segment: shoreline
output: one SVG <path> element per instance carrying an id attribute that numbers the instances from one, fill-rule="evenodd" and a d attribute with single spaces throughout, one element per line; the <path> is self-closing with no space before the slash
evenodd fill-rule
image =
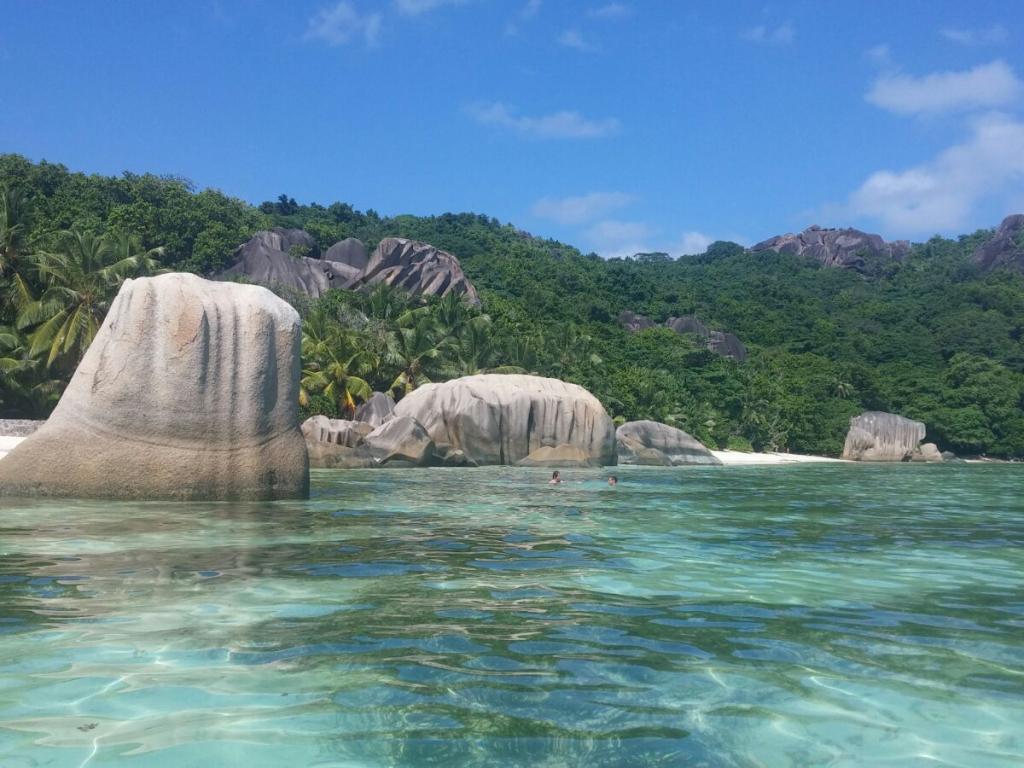
<path id="1" fill-rule="evenodd" d="M 774 465 L 816 463 L 859 463 L 846 460 L 827 457 L 809 455 L 773 452 L 745 452 L 726 450 L 711 450 L 710 452 L 726 466 L 759 465 Z"/>

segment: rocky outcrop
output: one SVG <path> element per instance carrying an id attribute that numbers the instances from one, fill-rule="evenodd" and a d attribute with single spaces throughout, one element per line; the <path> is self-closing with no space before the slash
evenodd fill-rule
<path id="1" fill-rule="evenodd" d="M 556 446 L 543 446 L 531 452 L 528 456 L 516 462 L 516 466 L 531 467 L 570 468 L 578 468 L 602 466 L 597 459 L 583 451 L 579 446 L 563 444 Z"/>
<path id="2" fill-rule="evenodd" d="M 307 452 L 298 423 L 300 321 L 295 310 L 263 287 L 211 282 L 187 273 L 125 280 L 93 342 L 48 421 L 0 462 L 1 494 L 102 498 L 214 500 L 295 498 L 308 496 Z"/>
<path id="3" fill-rule="evenodd" d="M 770 238 L 751 247 L 750 252 L 771 251 L 813 258 L 825 266 L 847 268 L 863 271 L 865 267 L 865 256 L 901 261 L 910 252 L 910 243 L 906 241 L 887 242 L 879 235 L 866 233 L 856 229 L 825 229 L 818 226 L 812 226 L 797 234 L 786 234 Z"/>
<path id="4" fill-rule="evenodd" d="M 391 396 L 382 392 L 374 392 L 370 398 L 356 408 L 354 416 L 355 420 L 367 423 L 373 427 L 379 426 L 392 417 L 396 403 Z"/>
<path id="5" fill-rule="evenodd" d="M 347 469 L 392 466 L 428 466 L 441 465 L 464 466 L 470 463 L 464 456 L 452 451 L 438 451 L 423 426 L 412 417 L 392 418 L 375 427 L 366 422 L 330 419 L 324 415 L 309 417 L 301 427 L 306 441 L 311 467 L 318 468 Z"/>
<path id="6" fill-rule="evenodd" d="M 747 353 L 745 347 L 738 337 L 731 333 L 709 329 L 700 319 L 693 315 L 686 315 L 679 317 L 670 317 L 663 325 L 680 334 L 693 334 L 698 336 L 709 351 L 724 357 L 729 357 L 740 362 L 746 361 Z M 657 325 L 647 317 L 630 311 L 624 311 L 619 316 L 619 322 L 629 332 L 639 332 Z"/>
<path id="7" fill-rule="evenodd" d="M 14 419 L 0 419 L 0 436 L 19 437 L 27 437 L 39 429 L 46 422 L 42 420 Z"/>
<path id="8" fill-rule="evenodd" d="M 642 420 L 624 423 L 616 431 L 618 463 L 661 466 L 702 465 L 718 465 L 722 462 L 712 454 L 704 445 L 684 431 L 655 421 Z"/>
<path id="9" fill-rule="evenodd" d="M 469 376 L 443 383 L 424 385 L 403 398 L 395 407 L 395 417 L 411 416 L 422 424 L 440 452 L 461 451 L 469 461 L 478 465 L 515 464 L 543 447 L 576 446 L 595 465 L 615 464 L 614 425 L 600 402 L 583 387 L 553 379 L 525 375 L 483 374 Z"/>
<path id="10" fill-rule="evenodd" d="M 434 442 L 422 424 L 412 416 L 396 416 L 373 430 L 365 439 L 371 454 L 380 464 L 388 464 L 400 466 L 427 466 L 431 464 L 440 463 Z"/>
<path id="11" fill-rule="evenodd" d="M 463 296 L 468 303 L 479 307 L 480 301 L 475 288 L 465 275 L 457 258 L 449 253 L 422 242 L 393 237 L 383 239 L 374 251 L 359 280 L 360 285 L 371 286 L 383 283 L 406 291 L 415 295 L 442 296 L 451 292 Z"/>
<path id="12" fill-rule="evenodd" d="M 926 428 L 923 423 L 889 413 L 872 411 L 863 413 L 858 416 L 851 418 L 842 456 L 843 459 L 858 461 L 897 462 L 919 459 L 923 456 L 920 444 L 925 436 Z M 936 460 L 929 450 L 930 460 Z"/>
<path id="13" fill-rule="evenodd" d="M 1010 267 L 1024 271 L 1024 214 L 1016 214 L 1005 218 L 991 238 L 974 250 L 973 259 L 983 270 L 987 270 L 999 267 Z"/>
<path id="14" fill-rule="evenodd" d="M 332 245 L 319 259 L 314 239 L 303 230 L 276 228 L 257 233 L 236 251 L 234 264 L 218 275 L 216 279 L 229 280 L 238 277 L 275 289 L 286 288 L 317 298 L 331 288 L 362 290 L 383 283 L 415 295 L 442 296 L 454 292 L 476 307 L 480 304 L 476 289 L 464 274 L 457 257 L 425 243 L 399 238 L 384 238 L 368 258 L 364 245 L 356 238 L 348 238 Z"/>
<path id="15" fill-rule="evenodd" d="M 300 427 L 307 444 L 314 443 L 328 443 L 351 448 L 360 445 L 368 434 L 373 431 L 373 427 L 365 422 L 331 419 L 323 415 L 317 415 L 307 419 Z"/>

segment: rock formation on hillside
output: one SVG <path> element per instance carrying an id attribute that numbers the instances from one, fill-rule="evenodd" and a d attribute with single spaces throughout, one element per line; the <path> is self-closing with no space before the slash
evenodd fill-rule
<path id="1" fill-rule="evenodd" d="M 923 453 L 920 444 L 926 433 L 926 424 L 889 413 L 869 411 L 852 418 L 841 458 L 857 461 L 897 462 L 915 460 L 942 461 L 941 456 L 933 444 L 928 444 L 928 450 Z"/>
<path id="2" fill-rule="evenodd" d="M 294 309 L 263 287 L 211 282 L 187 273 L 125 280 L 95 338 L 48 421 L 0 462 L 0 494 L 101 498 L 215 500 L 299 498 L 308 495 L 307 453 L 298 422 L 300 320 Z"/>
<path id="3" fill-rule="evenodd" d="M 867 233 L 854 229 L 824 229 L 818 226 L 812 226 L 797 234 L 790 233 L 770 238 L 751 247 L 749 251 L 756 252 L 770 250 L 786 254 L 801 255 L 813 258 L 826 266 L 848 268 L 863 272 L 865 265 L 864 256 L 879 257 L 900 261 L 910 252 L 909 241 L 895 241 L 888 244 L 880 235 Z"/>
<path id="4" fill-rule="evenodd" d="M 709 329 L 700 319 L 692 314 L 679 317 L 670 317 L 663 325 L 676 332 L 682 334 L 693 333 L 702 340 L 709 351 L 724 357 L 729 357 L 740 362 L 746 361 L 747 353 L 744 344 L 732 333 Z M 630 311 L 623 311 L 619 316 L 619 323 L 630 332 L 638 332 L 657 326 L 650 318 Z"/>
<path id="5" fill-rule="evenodd" d="M 704 445 L 684 431 L 655 421 L 644 420 L 624 423 L 616 431 L 618 464 L 629 464 L 663 466 L 702 465 L 720 465 L 721 461 L 712 454 Z"/>
<path id="6" fill-rule="evenodd" d="M 976 249 L 973 255 L 973 261 L 985 270 L 1003 266 L 1008 266 L 1024 271 L 1024 214 L 1017 214 L 1006 217 L 991 238 Z"/>
<path id="7" fill-rule="evenodd" d="M 384 238 L 368 259 L 364 245 L 357 239 L 348 238 L 333 245 L 318 259 L 314 239 L 303 230 L 275 228 L 257 233 L 237 250 L 235 263 L 216 277 L 221 280 L 242 276 L 253 282 L 273 288 L 284 287 L 299 291 L 315 298 L 332 288 L 359 290 L 383 283 L 416 295 L 442 296 L 452 292 L 464 296 L 468 303 L 478 307 L 480 302 L 475 288 L 465 275 L 457 258 L 451 254 L 424 243 L 400 238 Z"/>
<path id="8" fill-rule="evenodd" d="M 395 417 L 412 416 L 423 425 L 438 449 L 443 452 L 461 451 L 468 461 L 479 465 L 514 464 L 528 457 L 540 448 L 577 447 L 590 465 L 610 465 L 616 462 L 614 425 L 602 405 L 591 393 L 579 386 L 554 379 L 525 375 L 481 374 L 423 386 L 403 398 L 395 407 Z"/>
<path id="9" fill-rule="evenodd" d="M 463 296 L 468 303 L 479 307 L 480 301 L 475 288 L 465 275 L 457 258 L 449 253 L 422 242 L 393 237 L 383 239 L 374 251 L 359 280 L 360 284 L 370 286 L 382 283 L 405 290 L 415 295 L 442 296 L 452 292 Z"/>

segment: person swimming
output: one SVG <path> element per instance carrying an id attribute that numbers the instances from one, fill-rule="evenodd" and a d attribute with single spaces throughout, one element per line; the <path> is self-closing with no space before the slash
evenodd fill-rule
<path id="1" fill-rule="evenodd" d="M 549 480 L 549 484 L 559 484 L 562 482 L 559 471 L 555 470 L 552 475 L 551 479 Z"/>
<path id="2" fill-rule="evenodd" d="M 617 486 L 618 482 L 617 476 L 613 475 L 609 475 L 607 482 L 609 486 L 613 487 Z"/>

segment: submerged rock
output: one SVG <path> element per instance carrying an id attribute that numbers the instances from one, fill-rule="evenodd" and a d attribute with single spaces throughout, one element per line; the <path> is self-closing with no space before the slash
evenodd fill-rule
<path id="1" fill-rule="evenodd" d="M 850 419 L 850 427 L 845 441 L 842 459 L 861 461 L 895 462 L 912 460 L 916 454 L 920 454 L 919 444 L 925 437 L 926 429 L 923 423 L 885 412 L 866 412 Z"/>
<path id="2" fill-rule="evenodd" d="M 910 243 L 906 241 L 887 242 L 880 236 L 851 228 L 839 229 L 827 229 L 812 225 L 799 234 L 791 233 L 770 238 L 751 247 L 750 252 L 771 251 L 813 258 L 825 266 L 847 268 L 863 271 L 865 267 L 865 256 L 878 257 L 900 261 L 910 252 Z"/>
<path id="3" fill-rule="evenodd" d="M 542 447 L 575 446 L 595 465 L 615 464 L 614 424 L 597 398 L 580 386 L 549 378 L 510 374 L 480 374 L 437 384 L 424 385 L 403 398 L 395 407 L 395 417 L 410 416 L 422 424 L 440 451 L 461 450 L 470 462 L 480 465 L 515 464 Z"/>
<path id="4" fill-rule="evenodd" d="M 720 465 L 721 461 L 712 454 L 704 445 L 684 431 L 655 421 L 642 420 L 624 423 L 616 431 L 618 458 L 619 464 L 632 464 L 662 466 L 701 465 Z"/>
<path id="5" fill-rule="evenodd" d="M 49 420 L 0 462 L 0 494 L 103 498 L 216 500 L 300 498 L 308 495 L 307 453 L 298 422 L 300 320 L 294 309 L 263 287 L 206 281 L 189 273 L 125 280 L 96 336 Z"/>

